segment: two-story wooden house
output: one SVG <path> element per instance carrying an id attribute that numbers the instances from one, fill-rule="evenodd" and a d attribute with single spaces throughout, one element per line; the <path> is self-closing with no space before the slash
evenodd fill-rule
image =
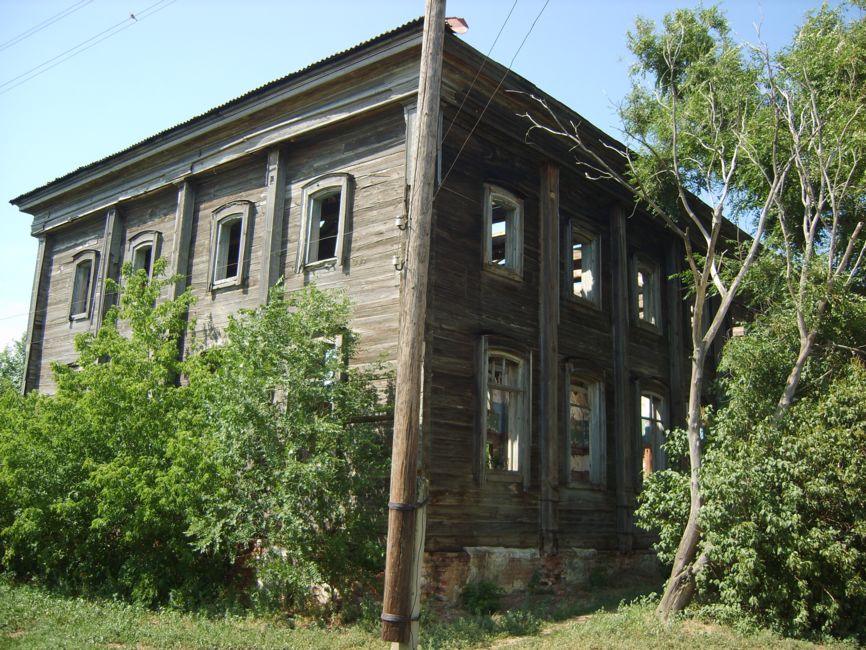
<path id="1" fill-rule="evenodd" d="M 421 469 L 430 479 L 431 496 L 426 543 L 428 589 L 450 598 L 465 580 L 492 577 L 508 588 L 525 587 L 533 575 L 579 583 L 594 567 L 645 568 L 653 564 L 648 537 L 635 528 L 632 515 L 642 474 L 666 463 L 660 445 L 665 427 L 683 421 L 687 351 L 683 335 L 689 318 L 674 274 L 680 269 L 681 245 L 659 222 L 635 208 L 632 198 L 615 185 L 586 180 L 564 143 L 542 136 L 526 137 L 528 122 L 519 115 L 538 108 L 528 94 L 543 97 L 555 111 L 579 124 L 586 139 L 603 135 L 571 110 L 449 33 L 446 37 L 442 87 L 440 172 L 434 207 L 424 385 Z M 112 298 L 104 287 L 126 261 L 148 270 L 159 256 L 182 278 L 172 292 L 190 287 L 198 299 L 191 313 L 203 337 L 219 337 L 230 312 L 261 303 L 279 277 L 290 290 L 309 283 L 346 290 L 354 304 L 353 325 L 364 349 L 356 363 L 395 358 L 406 208 L 412 187 L 413 141 L 422 23 L 417 20 L 266 85 L 12 200 L 33 217 L 32 234 L 40 240 L 27 340 L 26 389 L 52 391 L 51 362 L 73 362 L 73 335 L 97 328 Z"/>

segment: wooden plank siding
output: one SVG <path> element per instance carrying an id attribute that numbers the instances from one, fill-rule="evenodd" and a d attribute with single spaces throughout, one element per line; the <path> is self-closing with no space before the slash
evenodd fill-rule
<path id="1" fill-rule="evenodd" d="M 634 506 L 634 476 L 640 467 L 637 418 L 633 414 L 638 398 L 630 379 L 646 377 L 668 387 L 665 398 L 682 400 L 685 396 L 671 389 L 671 345 L 682 345 L 681 336 L 671 340 L 666 330 L 681 311 L 673 302 L 679 293 L 668 287 L 673 236 L 648 217 L 634 210 L 630 198 L 617 190 L 588 180 L 561 151 L 528 146 L 523 136 L 529 123 L 518 115 L 532 107 L 527 95 L 505 95 L 504 88 L 531 89 L 506 82 L 480 122 L 475 124 L 498 80 L 494 74 L 480 78 L 466 97 L 477 60 L 455 45 L 446 55 L 443 85 L 443 123 L 442 168 L 447 177 L 437 196 L 432 269 L 432 369 L 430 471 L 432 498 L 428 522 L 428 551 L 478 545 L 512 547 L 539 546 L 544 529 L 540 500 L 545 499 L 540 486 L 542 417 L 539 303 L 542 287 L 539 218 L 539 170 L 543 164 L 560 163 L 559 226 L 562 234 L 571 220 L 599 238 L 600 300 L 595 305 L 576 299 L 561 285 L 556 345 L 557 365 L 573 360 L 602 377 L 606 399 L 606 482 L 601 486 L 560 481 L 554 512 L 545 516 L 557 524 L 558 547 L 582 547 L 613 550 L 646 546 L 651 539 L 635 530 L 631 517 Z M 489 472 L 478 482 L 472 472 L 480 434 L 476 344 L 483 334 L 506 336 L 528 357 L 532 357 L 529 483 L 525 488 L 516 477 Z M 483 269 L 483 183 L 493 183 L 523 200 L 523 276 L 519 281 Z M 660 270 L 662 327 L 654 329 L 637 322 L 632 285 L 633 258 L 638 255 L 654 260 Z M 625 246 L 623 291 L 615 292 L 611 215 L 617 205 L 622 205 Z M 614 300 L 621 301 L 622 323 L 623 383 L 615 385 Z M 565 453 L 566 422 L 555 423 L 559 453 Z M 557 414 L 564 412 L 565 390 L 559 390 Z M 561 274 L 566 260 L 556 261 Z M 617 509 L 618 499 L 628 510 Z M 618 387 L 623 394 L 613 399 Z"/>
<path id="2" fill-rule="evenodd" d="M 614 184 L 587 180 L 566 144 L 539 133 L 528 134 L 524 112 L 540 110 L 529 94 L 544 95 L 528 81 L 509 73 L 497 91 L 505 68 L 492 61 L 472 83 L 485 56 L 455 38 L 447 37 L 443 70 L 441 170 L 443 181 L 434 198 L 424 376 L 421 471 L 431 480 L 426 549 L 434 552 L 474 546 L 576 548 L 623 551 L 648 547 L 651 537 L 636 530 L 631 517 L 641 480 L 639 396 L 642 385 L 664 394 L 673 423 L 683 418 L 688 362 L 688 313 L 679 283 L 668 278 L 680 269 L 681 244 Z M 27 387 L 53 391 L 50 363 L 74 361 L 73 334 L 92 330 L 97 319 L 71 321 L 69 316 L 76 252 L 112 250 L 120 263 L 129 260 L 129 239 L 151 230 L 159 232 L 161 255 L 197 298 L 188 316 L 196 321 L 196 338 L 205 345 L 220 341 L 231 313 L 263 303 L 269 286 L 280 279 L 291 292 L 310 284 L 347 293 L 353 304 L 351 326 L 361 337 L 356 364 L 396 360 L 400 277 L 391 258 L 402 259 L 405 235 L 394 222 L 405 218 L 408 198 L 406 133 L 418 83 L 420 27 L 316 71 L 182 126 L 153 142 L 120 154 L 112 168 L 87 170 L 28 195 L 25 208 L 34 215 L 33 232 L 43 238 L 29 337 Z M 511 350 L 525 362 L 528 425 L 518 473 L 485 468 L 482 374 L 484 345 Z M 305 268 L 300 262 L 305 188 L 325 175 L 346 178 L 351 198 L 343 225 L 342 263 Z M 568 435 L 568 368 L 587 372 L 603 399 L 605 459 L 595 483 L 571 478 Z M 485 265 L 485 185 L 513 194 L 522 206 L 522 269 L 518 278 Z M 243 281 L 212 289 L 214 211 L 237 200 L 249 205 Z M 569 282 L 571 223 L 597 240 L 597 301 L 575 297 Z M 634 277 L 637 258 L 659 268 L 660 327 L 637 320 Z M 579 116 L 547 96 L 551 107 L 578 123 Z M 580 124 L 588 139 L 601 135 L 592 125 Z M 112 228 L 105 228 L 108 210 L 117 210 Z M 115 278 L 119 265 L 99 262 Z"/>

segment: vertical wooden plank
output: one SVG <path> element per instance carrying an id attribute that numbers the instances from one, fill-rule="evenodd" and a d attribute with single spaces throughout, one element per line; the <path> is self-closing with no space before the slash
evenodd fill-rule
<path id="1" fill-rule="evenodd" d="M 541 543 L 544 552 L 556 552 L 558 541 L 558 489 L 559 477 L 558 412 L 558 336 L 560 275 L 558 271 L 559 257 L 559 168 L 553 164 L 547 163 L 542 166 L 539 203 L 540 251 L 539 314 L 539 362 L 540 368 L 539 417 L 540 483 L 541 487 L 540 504 Z"/>
<path id="2" fill-rule="evenodd" d="M 269 290 L 277 281 L 280 275 L 281 264 L 280 256 L 285 214 L 285 194 L 286 182 L 285 159 L 278 147 L 269 151 L 267 166 L 267 184 L 261 269 L 260 274 L 261 303 L 267 302 Z"/>
<path id="3" fill-rule="evenodd" d="M 24 394 L 34 387 L 39 374 L 39 356 L 32 352 L 38 340 L 41 348 L 42 330 L 42 324 L 45 318 L 38 306 L 44 294 L 45 265 L 46 235 L 39 236 L 36 263 L 33 280 L 24 351 L 24 374 L 21 387 Z"/>
<path id="4" fill-rule="evenodd" d="M 672 239 L 668 243 L 665 252 L 666 301 L 665 320 L 665 330 L 667 337 L 669 368 L 670 399 L 668 400 L 669 418 L 666 423 L 671 427 L 683 426 L 685 422 L 685 410 L 687 398 L 683 384 L 683 365 L 684 351 L 683 330 L 684 306 L 682 288 L 679 276 L 681 269 L 681 256 L 678 242 Z"/>
<path id="5" fill-rule="evenodd" d="M 189 280 L 189 254 L 195 198 L 195 190 L 191 182 L 187 180 L 182 182 L 179 186 L 175 221 L 175 230 L 173 241 L 170 275 L 180 276 L 171 288 L 170 298 L 175 298 L 184 291 Z M 210 251 L 206 251 L 206 255 L 210 256 Z"/>
<path id="6" fill-rule="evenodd" d="M 120 235 L 119 212 L 117 206 L 113 206 L 106 212 L 105 227 L 102 244 L 98 284 L 99 293 L 95 301 L 94 329 L 98 330 L 109 307 L 113 304 L 116 294 L 108 290 L 107 283 L 108 278 L 117 280 L 120 258 Z"/>
<path id="7" fill-rule="evenodd" d="M 618 544 L 620 551 L 629 552 L 633 545 L 634 474 L 635 464 L 633 443 L 632 409 L 629 391 L 628 341 L 629 331 L 629 265 L 627 255 L 625 212 L 620 205 L 613 205 L 611 212 L 611 255 L 613 275 L 612 289 L 613 351 L 614 427 L 616 483 L 617 523 Z"/>

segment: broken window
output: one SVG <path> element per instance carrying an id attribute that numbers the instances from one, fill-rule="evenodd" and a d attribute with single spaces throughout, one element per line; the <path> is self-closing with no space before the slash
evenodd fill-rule
<path id="1" fill-rule="evenodd" d="M 93 296 L 97 255 L 96 251 L 90 250 L 77 253 L 73 258 L 74 268 L 69 316 L 70 320 L 84 320 L 90 318 L 91 307 Z"/>
<path id="2" fill-rule="evenodd" d="M 573 223 L 569 227 L 567 241 L 566 260 L 566 281 L 567 291 L 573 296 L 596 304 L 600 304 L 600 275 L 599 271 L 600 243 L 598 237 L 590 234 Z"/>
<path id="3" fill-rule="evenodd" d="M 485 186 L 485 243 L 484 262 L 488 267 L 504 271 L 517 276 L 522 275 L 522 201 L 506 191 L 492 186 Z"/>
<path id="4" fill-rule="evenodd" d="M 604 388 L 602 383 L 587 379 L 579 374 L 571 372 L 568 390 L 568 413 L 567 422 L 568 432 L 567 441 L 568 477 L 571 482 L 590 482 L 594 484 L 603 484 L 605 479 L 605 439 Z"/>
<path id="5" fill-rule="evenodd" d="M 245 201 L 236 201 L 221 207 L 213 212 L 211 288 L 218 288 L 242 284 L 244 272 L 247 233 L 249 226 L 252 203 Z"/>
<path id="6" fill-rule="evenodd" d="M 304 217 L 302 225 L 298 272 L 307 267 L 328 266 L 338 266 L 342 264 L 342 253 L 349 193 L 348 174 L 337 174 L 318 179 L 306 185 L 303 190 L 302 206 Z"/>
<path id="7" fill-rule="evenodd" d="M 520 467 L 521 446 L 525 428 L 525 405 L 526 381 L 523 361 L 516 357 L 499 352 L 490 352 L 487 361 L 485 438 L 484 442 L 486 469 L 494 470 L 518 471 Z"/>
<path id="8" fill-rule="evenodd" d="M 159 253 L 158 248 L 161 234 L 157 231 L 141 231 L 129 239 L 128 246 L 128 259 L 132 261 L 133 271 L 144 270 L 149 280 L 152 276 L 153 263 L 157 258 Z"/>
<path id="9" fill-rule="evenodd" d="M 638 258 L 635 265 L 635 272 L 634 281 L 635 285 L 636 313 L 638 321 L 650 324 L 656 327 L 660 327 L 660 277 L 658 267 L 652 263 Z"/>
<path id="10" fill-rule="evenodd" d="M 655 393 L 642 392 L 640 396 L 640 420 L 642 447 L 642 470 L 644 475 L 648 475 L 654 471 L 665 468 L 666 464 L 662 446 L 665 440 L 664 407 L 664 399 Z"/>

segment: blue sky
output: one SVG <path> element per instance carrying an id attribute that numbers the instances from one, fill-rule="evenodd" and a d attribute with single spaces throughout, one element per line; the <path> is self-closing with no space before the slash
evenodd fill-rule
<path id="1" fill-rule="evenodd" d="M 423 14 L 423 0 L 320 0 L 0 0 L 0 279 L 0 348 L 25 331 L 37 246 L 29 234 L 30 217 L 8 203 L 10 199 L 270 81 L 397 26 Z M 688 0 L 550 0 L 514 62 L 514 70 L 582 114 L 587 120 L 616 136 L 618 125 L 613 105 L 626 93 L 629 60 L 625 36 L 638 14 L 658 20 L 673 8 L 699 4 Z M 730 0 L 721 3 L 739 40 L 755 41 L 758 24 L 762 39 L 775 48 L 787 43 L 806 11 L 819 3 L 796 0 Z M 447 14 L 466 18 L 470 29 L 462 38 L 487 54 L 513 5 L 513 0 L 447 0 Z M 490 56 L 507 66 L 546 0 L 518 0 Z M 64 61 L 64 57 L 80 46 L 89 48 Z M 44 26 L 24 38 L 20 37 L 40 24 Z"/>

